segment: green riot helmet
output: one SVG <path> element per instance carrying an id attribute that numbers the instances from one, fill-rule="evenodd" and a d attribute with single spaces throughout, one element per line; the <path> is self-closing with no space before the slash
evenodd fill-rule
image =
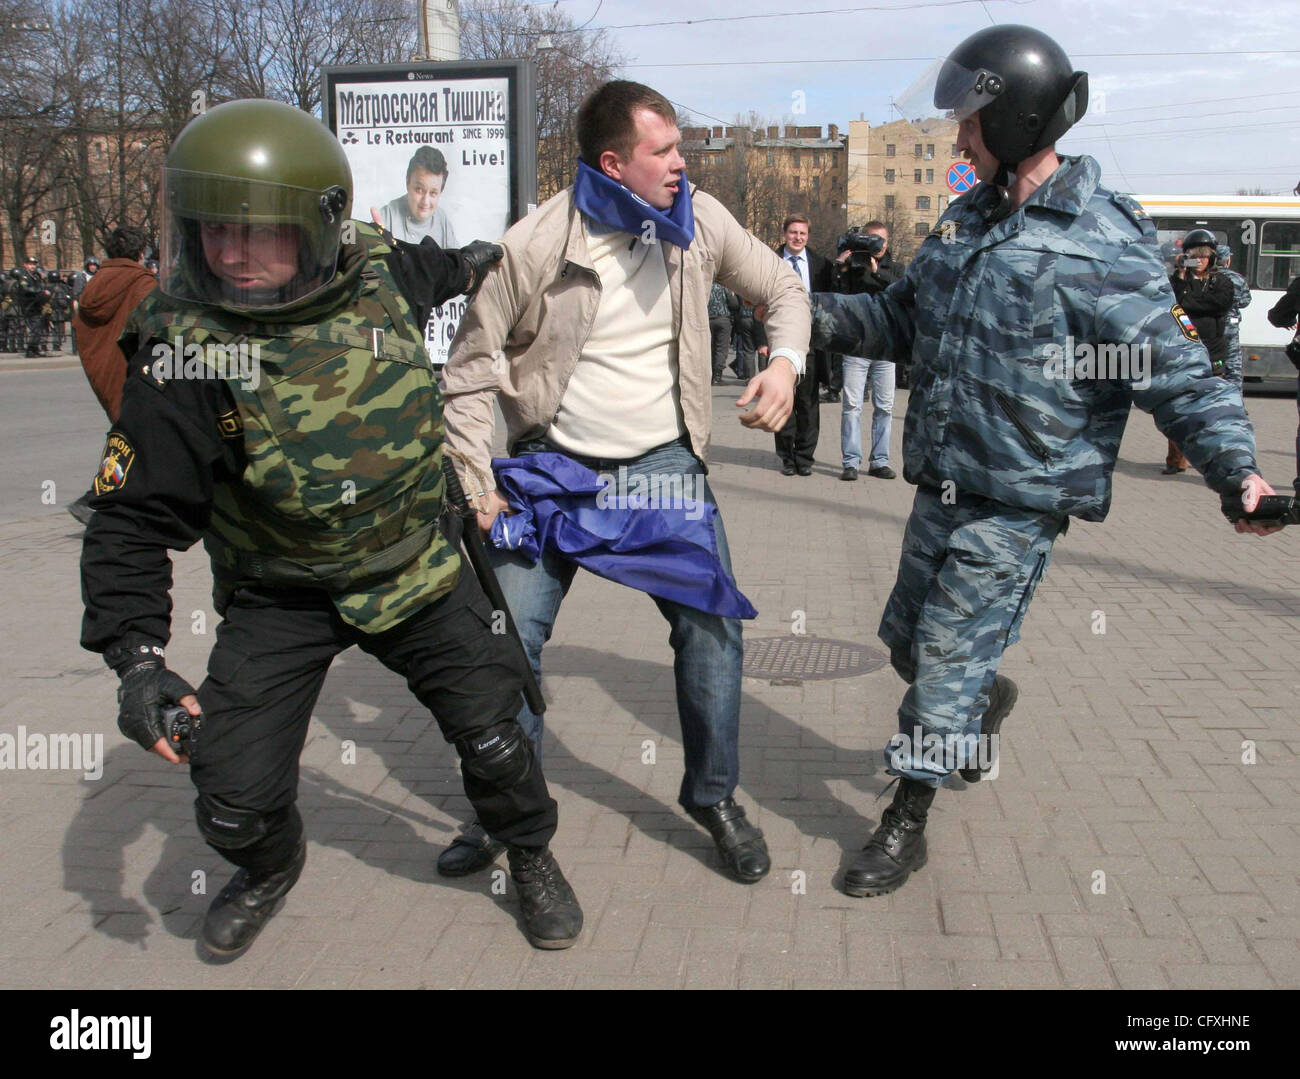
<path id="1" fill-rule="evenodd" d="M 313 295 L 331 282 L 337 266 L 342 230 L 351 206 L 352 174 L 341 145 L 320 121 L 293 106 L 269 100 L 251 99 L 217 105 L 189 123 L 174 142 L 163 168 L 164 215 L 161 242 L 160 290 L 176 299 L 207 304 L 238 312 L 274 311 Z"/>

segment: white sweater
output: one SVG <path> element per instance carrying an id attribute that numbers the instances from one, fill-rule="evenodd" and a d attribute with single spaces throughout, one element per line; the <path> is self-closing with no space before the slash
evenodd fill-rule
<path id="1" fill-rule="evenodd" d="M 665 263 L 659 243 L 647 244 L 638 237 L 623 231 L 604 231 L 588 218 L 588 248 L 601 282 L 601 298 L 591 332 L 563 395 L 557 415 L 548 432 L 548 438 L 563 450 L 577 455 L 611 459 L 629 459 L 681 436 L 685 430 L 679 402 L 677 344 L 672 331 L 672 308 Z"/>

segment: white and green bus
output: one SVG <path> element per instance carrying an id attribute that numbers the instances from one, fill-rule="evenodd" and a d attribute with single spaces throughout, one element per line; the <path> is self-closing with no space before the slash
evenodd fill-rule
<path id="1" fill-rule="evenodd" d="M 1233 252 L 1231 267 L 1245 278 L 1252 292 L 1252 304 L 1241 312 L 1240 334 L 1245 382 L 1264 388 L 1295 389 L 1297 372 L 1283 352 L 1293 333 L 1272 326 L 1265 317 L 1300 271 L 1300 197 L 1258 196 L 1135 195 L 1156 225 L 1162 249 L 1171 254 L 1188 230 L 1205 227 Z"/>

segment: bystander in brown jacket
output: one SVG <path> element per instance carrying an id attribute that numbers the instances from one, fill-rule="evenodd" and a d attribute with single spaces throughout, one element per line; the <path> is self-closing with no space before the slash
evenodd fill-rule
<path id="1" fill-rule="evenodd" d="M 157 280 L 141 263 L 145 242 L 143 233 L 134 228 L 117 228 L 109 238 L 108 251 L 109 257 L 84 287 L 73 321 L 76 343 L 83 367 L 96 396 L 111 422 L 117 421 L 126 371 L 126 361 L 117 343 L 128 316 L 156 285 Z"/>

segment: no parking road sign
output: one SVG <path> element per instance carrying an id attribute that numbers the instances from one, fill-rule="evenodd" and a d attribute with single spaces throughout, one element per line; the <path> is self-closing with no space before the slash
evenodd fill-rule
<path id="1" fill-rule="evenodd" d="M 973 188 L 977 183 L 976 170 L 970 162 L 960 161 L 951 165 L 947 172 L 946 183 L 949 189 L 956 194 L 964 194 Z"/>

